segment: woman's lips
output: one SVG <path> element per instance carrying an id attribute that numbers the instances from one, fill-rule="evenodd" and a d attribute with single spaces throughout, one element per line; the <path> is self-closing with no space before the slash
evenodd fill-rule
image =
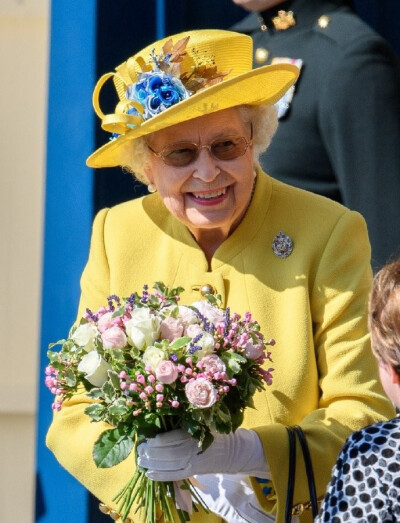
<path id="1" fill-rule="evenodd" d="M 190 192 L 186 193 L 187 197 L 192 201 L 199 205 L 207 206 L 216 205 L 220 203 L 226 199 L 228 195 L 229 187 L 223 187 L 225 188 L 216 189 L 212 191 L 202 191 Z"/>

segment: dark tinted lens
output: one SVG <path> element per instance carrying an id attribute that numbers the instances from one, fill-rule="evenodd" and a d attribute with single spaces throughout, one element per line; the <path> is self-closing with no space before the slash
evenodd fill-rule
<path id="1" fill-rule="evenodd" d="M 172 166 L 185 166 L 189 164 L 194 161 L 198 154 L 198 149 L 196 145 L 190 142 L 182 142 L 171 145 L 173 146 L 168 147 L 163 150 L 162 155 L 165 163 Z"/>
<path id="2" fill-rule="evenodd" d="M 247 147 L 247 143 L 244 137 L 230 137 L 222 140 L 218 140 L 211 145 L 211 150 L 213 155 L 217 158 L 221 160 L 231 160 L 239 157 L 245 154 Z"/>

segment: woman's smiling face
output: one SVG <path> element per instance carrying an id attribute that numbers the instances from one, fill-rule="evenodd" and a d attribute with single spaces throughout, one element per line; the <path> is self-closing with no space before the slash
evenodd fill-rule
<path id="1" fill-rule="evenodd" d="M 151 153 L 149 162 L 145 168 L 148 179 L 155 186 L 168 210 L 189 229 L 198 241 L 202 234 L 213 230 L 221 232 L 223 239 L 230 235 L 241 221 L 250 202 L 254 181 L 254 165 L 252 147 L 250 143 L 243 155 L 231 160 L 220 160 L 214 157 L 206 147 L 202 148 L 194 161 L 185 166 L 179 167 L 167 165 L 161 157 Z M 184 122 L 156 132 L 149 136 L 147 142 L 150 148 L 157 153 L 179 142 L 191 142 L 202 146 L 221 141 L 244 137 L 248 143 L 251 138 L 250 124 L 244 122 L 238 109 L 234 107 Z"/>

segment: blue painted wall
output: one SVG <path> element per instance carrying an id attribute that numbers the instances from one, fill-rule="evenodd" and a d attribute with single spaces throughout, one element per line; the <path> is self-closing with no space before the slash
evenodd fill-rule
<path id="1" fill-rule="evenodd" d="M 46 352 L 49 343 L 64 337 L 75 318 L 79 294 L 79 277 L 87 257 L 92 217 L 92 172 L 85 165 L 85 159 L 93 149 L 94 119 L 91 98 L 95 77 L 95 0 L 53 0 L 51 7 L 48 114 L 44 248 L 42 321 L 41 335 L 39 410 L 37 433 L 37 488 L 36 521 L 43 523 L 80 523 L 86 521 L 87 492 L 66 472 L 58 464 L 44 444 L 45 435 L 51 420 L 51 408 L 52 396 L 43 385 L 43 370 L 47 362 Z"/>

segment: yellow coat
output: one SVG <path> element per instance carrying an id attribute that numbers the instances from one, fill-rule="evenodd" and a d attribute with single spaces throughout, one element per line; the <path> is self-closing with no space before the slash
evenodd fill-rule
<path id="1" fill-rule="evenodd" d="M 254 481 L 254 487 L 261 503 L 269 510 L 278 513 L 277 522 L 283 521 L 287 481 L 288 451 L 286 424 L 301 424 L 307 435 L 315 471 L 318 497 L 323 495 L 336 457 L 346 438 L 351 432 L 370 423 L 393 416 L 393 411 L 379 384 L 374 358 L 371 353 L 366 323 L 368 295 L 371 283 L 370 250 L 365 223 L 361 216 L 330 200 L 283 184 L 260 172 L 251 204 L 241 224 L 216 252 L 212 261 L 212 270 L 208 271 L 206 258 L 186 228 L 168 212 L 157 194 L 134 200 L 100 212 L 94 222 L 89 260 L 81 279 L 82 292 L 79 315 L 88 307 L 94 310 L 105 304 L 107 295 L 127 296 L 157 281 L 185 288 L 181 302 L 187 304 L 200 299 L 199 289 L 205 284 L 211 284 L 222 297 L 224 305 L 239 313 L 250 311 L 259 322 L 266 338 L 274 338 L 273 356 L 274 384 L 255 397 L 256 410 L 250 409 L 246 412 L 244 426 L 255 429 L 261 437 L 277 495 L 277 502 L 267 499 Z M 113 506 L 112 497 L 134 472 L 133 455 L 112 469 L 98 470 L 91 457 L 93 443 L 106 425 L 91 422 L 83 413 L 87 400 L 84 396 L 77 396 L 56 413 L 46 441 L 62 465 L 107 505 Z M 279 258 L 272 250 L 273 239 L 281 230 L 295 243 L 292 253 L 286 258 Z M 309 500 L 303 463 L 298 455 L 294 504 Z M 215 516 L 193 515 L 192 521 L 220 521 Z M 307 512 L 300 520 L 312 521 Z"/>

